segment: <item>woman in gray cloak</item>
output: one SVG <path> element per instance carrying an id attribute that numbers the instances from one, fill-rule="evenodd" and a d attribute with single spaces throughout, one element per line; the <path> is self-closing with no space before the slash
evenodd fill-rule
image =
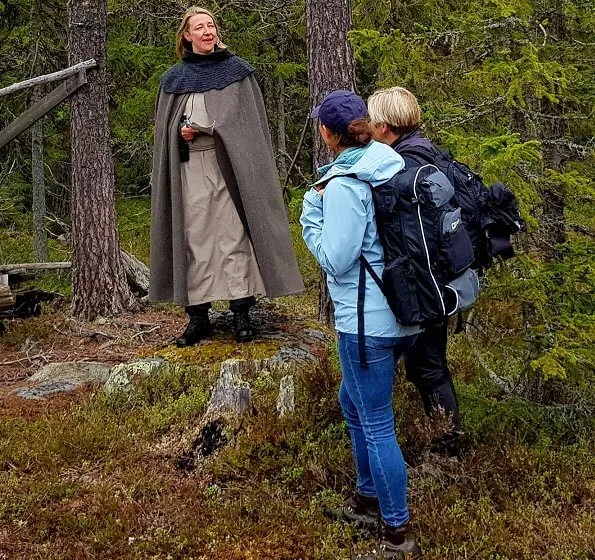
<path id="1" fill-rule="evenodd" d="M 258 294 L 273 297 L 303 291 L 303 285 L 291 243 L 288 221 L 274 160 L 263 99 L 251 66 L 228 50 L 219 40 L 219 31 L 212 12 L 192 6 L 185 14 L 177 34 L 177 52 L 182 60 L 161 76 L 156 116 L 152 179 L 151 272 L 149 294 L 151 301 L 170 301 L 185 306 L 190 322 L 176 345 L 183 346 L 195 344 L 212 333 L 208 312 L 213 300 L 229 300 L 234 317 L 235 336 L 238 341 L 251 340 L 252 330 L 248 313 Z"/>

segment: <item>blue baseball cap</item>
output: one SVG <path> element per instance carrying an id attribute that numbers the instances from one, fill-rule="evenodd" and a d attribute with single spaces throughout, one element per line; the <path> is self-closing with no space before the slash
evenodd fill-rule
<path id="1" fill-rule="evenodd" d="M 341 133 L 346 132 L 349 125 L 353 120 L 366 118 L 368 114 L 366 105 L 362 98 L 351 91 L 343 90 L 335 90 L 326 96 L 320 105 L 316 106 L 310 114 L 310 118 L 319 118 L 320 122 L 332 131 Z"/>

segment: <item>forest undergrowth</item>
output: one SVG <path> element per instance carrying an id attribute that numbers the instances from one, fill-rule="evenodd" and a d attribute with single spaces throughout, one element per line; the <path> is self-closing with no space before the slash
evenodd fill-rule
<path id="1" fill-rule="evenodd" d="M 186 427 L 200 422 L 218 372 L 212 361 L 180 360 L 154 379 L 144 382 L 133 399 L 121 400 L 90 389 L 38 403 L 28 403 L 8 394 L 9 384 L 2 388 L 0 415 L 0 558 L 65 560 L 76 559 L 314 560 L 347 559 L 374 546 L 374 537 L 324 516 L 325 509 L 340 502 L 354 486 L 354 471 L 349 441 L 336 396 L 341 373 L 333 344 L 319 354 L 318 363 L 298 374 L 296 412 L 280 420 L 274 408 L 280 373 L 258 371 L 248 379 L 254 394 L 255 413 L 246 417 L 239 430 L 229 435 L 230 443 L 192 469 L 185 469 L 158 444 Z M 449 352 L 469 443 L 467 455 L 451 460 L 429 452 L 434 430 L 425 417 L 418 396 L 399 372 L 394 395 L 398 437 L 409 466 L 410 498 L 413 530 L 418 534 L 427 559 L 512 559 L 588 560 L 595 553 L 593 401 L 588 392 L 561 386 L 556 402 L 528 397 L 536 393 L 519 391 L 519 370 L 526 349 L 513 304 L 500 303 L 499 313 L 482 319 L 480 300 L 474 335 L 454 334 Z M 294 242 L 308 290 L 305 295 L 281 300 L 275 307 L 290 318 L 314 321 L 317 270 L 301 241 L 295 219 L 297 202 L 292 205 Z M 48 305 L 40 318 L 10 321 L 0 349 L 15 349 L 26 341 L 42 343 L 57 333 L 47 324 L 67 317 L 66 303 Z M 145 259 L 147 200 L 120 201 L 123 246 Z M 180 311 L 163 306 L 150 312 L 171 322 L 172 333 L 184 323 Z M 68 274 L 41 279 L 68 295 Z M 23 239 L 11 245 L 5 230 L 0 241 L 5 251 L 28 246 Z M 149 354 L 156 335 L 141 347 L 143 355 Z M 496 379 L 478 363 L 476 351 Z M 481 335 L 486 325 L 498 335 Z M 541 392 L 551 396 L 556 388 L 550 385 Z M 514 387 L 501 383 L 516 378 Z"/>

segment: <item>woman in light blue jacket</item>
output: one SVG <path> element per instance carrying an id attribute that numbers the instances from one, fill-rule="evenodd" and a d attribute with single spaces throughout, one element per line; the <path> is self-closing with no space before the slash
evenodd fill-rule
<path id="1" fill-rule="evenodd" d="M 367 123 L 367 110 L 364 101 L 352 92 L 339 90 L 331 93 L 313 111 L 311 117 L 319 119 L 319 131 L 324 141 L 337 157 L 332 163 L 319 169 L 322 176 L 305 195 L 301 220 L 304 241 L 327 275 L 329 292 L 335 307 L 335 317 L 342 374 L 339 398 L 351 437 L 357 473 L 357 490 L 349 504 L 332 512 L 347 520 L 372 525 L 381 517 L 383 533 L 382 549 L 386 557 L 395 558 L 403 557 L 408 553 L 418 557 L 421 553 L 414 539 L 408 535 L 407 480 L 406 467 L 395 435 L 392 392 L 395 369 L 399 356 L 411 346 L 420 328 L 401 326 L 396 320 L 378 286 L 360 266 L 359 257 L 363 255 L 380 278 L 384 272 L 383 249 L 378 236 L 370 187 L 384 183 L 404 167 L 403 159 L 387 145 L 371 141 Z M 363 303 L 363 313 L 358 314 L 358 300 Z M 357 297 L 360 286 L 364 297 Z"/>

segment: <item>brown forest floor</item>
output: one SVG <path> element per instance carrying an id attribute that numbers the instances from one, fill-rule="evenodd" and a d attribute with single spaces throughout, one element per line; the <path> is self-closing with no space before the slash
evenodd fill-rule
<path id="1" fill-rule="evenodd" d="M 46 363 L 53 362 L 84 361 L 96 361 L 108 364 L 122 363 L 144 354 L 171 341 L 184 325 L 184 316 L 160 309 L 150 309 L 142 313 L 125 315 L 104 323 L 79 321 L 65 315 L 59 311 L 50 311 L 42 316 L 5 321 L 8 329 L 0 340 L 1 355 L 0 360 L 0 384 L 6 385 L 26 378 Z"/>
<path id="2" fill-rule="evenodd" d="M 249 416 L 238 430 L 227 435 L 231 443 L 192 470 L 183 470 L 164 444 L 200 420 L 217 373 L 213 360 L 259 351 L 259 343 L 238 349 L 223 323 L 212 346 L 204 345 L 195 353 L 176 353 L 169 344 L 186 323 L 182 312 L 166 306 L 104 322 L 80 322 L 67 317 L 64 308 L 50 305 L 41 317 L 7 322 L 8 330 L 0 341 L 0 559 L 53 560 L 111 559 L 198 560 L 343 560 L 374 547 L 374 537 L 324 517 L 325 507 L 338 503 L 353 483 L 353 463 L 336 396 L 339 373 L 333 349 L 298 379 L 298 411 L 281 421 L 274 408 L 279 375 L 264 370 L 250 379 L 256 414 Z M 428 454 L 429 430 L 416 395 L 400 376 L 394 396 L 399 436 L 409 467 L 412 527 L 419 536 L 428 560 L 464 559 L 493 560 L 588 560 L 594 558 L 595 464 L 592 442 L 554 434 L 558 424 L 547 424 L 526 405 L 517 406 L 484 394 L 463 341 L 457 341 L 453 350 L 454 370 L 465 371 L 465 382 L 459 385 L 464 417 L 474 436 L 468 456 L 455 461 Z M 47 362 L 85 360 L 114 364 L 157 354 L 177 360 L 177 367 L 142 388 L 133 400 L 111 400 L 89 388 L 36 403 L 10 396 L 10 389 Z M 286 330 L 296 332 L 309 326 L 312 318 L 300 317 L 293 306 L 286 319 L 279 313 L 277 321 Z M 205 351 L 222 348 L 222 355 L 212 359 Z"/>

